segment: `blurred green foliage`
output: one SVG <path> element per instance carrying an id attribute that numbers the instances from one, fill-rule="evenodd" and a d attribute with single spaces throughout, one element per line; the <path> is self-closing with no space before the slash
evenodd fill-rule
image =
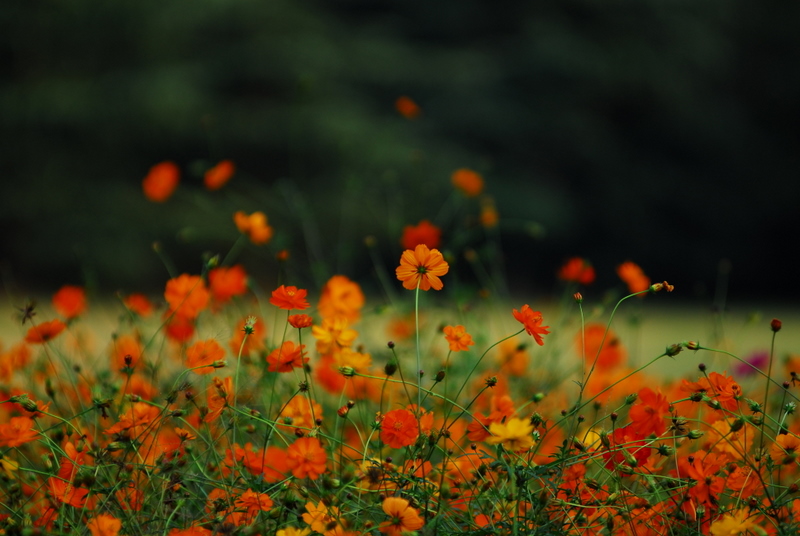
<path id="1" fill-rule="evenodd" d="M 655 278 L 668 278 L 698 297 L 712 294 L 720 259 L 731 259 L 733 286 L 743 293 L 778 293 L 779 285 L 763 276 L 789 277 L 782 253 L 789 231 L 796 228 L 799 63 L 798 3 L 784 2 L 778 10 L 739 1 L 493 2 L 442 0 L 435 2 L 197 0 L 189 2 L 11 0 L 0 7 L 0 107 L 4 176 L 0 186 L 3 272 L 22 286 L 52 288 L 67 282 L 130 290 L 161 287 L 167 274 L 151 246 L 158 239 L 182 271 L 199 272 L 201 252 L 225 253 L 238 235 L 230 217 L 235 210 L 264 210 L 277 230 L 275 248 L 288 247 L 309 265 L 358 277 L 370 272 L 362 238 L 375 234 L 390 267 L 399 255 L 398 239 L 404 225 L 435 218 L 450 195 L 449 174 L 460 166 L 479 170 L 497 201 L 508 270 L 525 289 L 548 290 L 557 267 L 566 256 L 583 255 L 596 263 L 601 285 L 614 283 L 614 265 L 632 258 Z M 147 202 L 140 183 L 150 166 L 162 160 L 175 160 L 185 172 L 177 195 L 162 206 Z M 223 192 L 207 193 L 201 186 L 202 170 L 226 157 L 240 170 Z M 409 122 L 394 111 L 393 102 L 406 94 L 422 105 L 422 117 Z M 244 256 L 267 265 L 272 253 L 250 247 Z M 547 234 L 537 238 L 530 233 L 530 222 L 540 222 Z M 313 281 L 313 268 L 298 276 Z"/>

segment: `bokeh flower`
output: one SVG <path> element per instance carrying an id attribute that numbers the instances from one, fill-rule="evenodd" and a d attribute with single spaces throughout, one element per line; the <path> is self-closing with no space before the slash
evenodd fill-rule
<path id="1" fill-rule="evenodd" d="M 465 168 L 461 168 L 453 172 L 451 176 L 451 181 L 454 186 L 468 197 L 475 197 L 481 193 L 483 189 L 484 183 L 482 176 L 473 170 Z"/>
<path id="2" fill-rule="evenodd" d="M 422 220 L 416 226 L 408 225 L 404 227 L 401 244 L 405 249 L 413 250 L 419 244 L 425 244 L 429 249 L 434 249 L 439 247 L 441 240 L 441 229 L 427 220 Z"/>
<path id="3" fill-rule="evenodd" d="M 144 194 L 150 201 L 162 203 L 171 197 L 179 182 L 180 178 L 180 171 L 176 164 L 170 161 L 166 161 L 155 165 L 151 168 L 142 183 Z"/>
<path id="4" fill-rule="evenodd" d="M 449 344 L 450 351 L 456 352 L 468 350 L 470 346 L 474 345 L 471 335 L 467 333 L 463 325 L 459 325 L 455 326 L 446 326 L 442 329 Z"/>
<path id="5" fill-rule="evenodd" d="M 232 177 L 235 171 L 235 166 L 231 160 L 223 160 L 205 172 L 204 177 L 204 186 L 209 190 L 216 190 L 222 188 Z"/>

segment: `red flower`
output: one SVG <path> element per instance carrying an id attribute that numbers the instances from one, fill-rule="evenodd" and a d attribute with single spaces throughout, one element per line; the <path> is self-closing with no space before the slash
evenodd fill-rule
<path id="1" fill-rule="evenodd" d="M 427 220 L 421 220 L 417 226 L 408 225 L 404 227 L 403 234 L 401 241 L 402 246 L 406 249 L 413 250 L 419 244 L 425 244 L 429 249 L 434 249 L 439 247 L 441 239 L 441 229 Z"/>
<path id="2" fill-rule="evenodd" d="M 84 288 L 77 286 L 65 285 L 55 293 L 52 299 L 54 307 L 58 313 L 68 320 L 77 317 L 85 311 L 86 307 L 86 298 Z"/>
<path id="3" fill-rule="evenodd" d="M 400 448 L 414 444 L 419 436 L 419 424 L 415 416 L 411 411 L 404 409 L 398 409 L 387 412 L 384 416 L 380 425 L 380 439 L 385 443 L 392 448 Z"/>
<path id="4" fill-rule="evenodd" d="M 231 267 L 218 267 L 211 270 L 208 275 L 209 285 L 211 293 L 215 301 L 219 303 L 223 303 L 228 301 L 234 296 L 243 295 L 247 290 L 247 274 L 241 265 L 235 265 Z"/>
<path id="5" fill-rule="evenodd" d="M 285 341 L 281 347 L 271 352 L 266 358 L 267 363 L 269 363 L 268 371 L 273 372 L 289 372 L 294 368 L 300 368 L 310 360 L 304 352 L 305 345 L 296 346 L 292 341 Z"/>
<path id="6" fill-rule="evenodd" d="M 304 328 L 311 327 L 313 323 L 313 319 L 309 315 L 303 314 L 297 314 L 288 316 L 288 321 L 291 326 L 298 329 Z"/>
<path id="7" fill-rule="evenodd" d="M 223 160 L 216 165 L 205 172 L 204 177 L 204 185 L 209 190 L 217 190 L 226 184 L 234 174 L 235 170 L 235 165 L 229 160 Z"/>
<path id="8" fill-rule="evenodd" d="M 591 284 L 595 278 L 595 271 L 591 264 L 583 258 L 577 257 L 573 257 L 566 262 L 561 268 L 558 273 L 558 278 L 567 281 L 573 281 L 585 285 Z"/>
<path id="9" fill-rule="evenodd" d="M 630 425 L 634 431 L 644 436 L 648 436 L 651 434 L 661 435 L 666 429 L 666 424 L 663 417 L 669 413 L 669 403 L 666 397 L 661 391 L 655 392 L 646 386 L 638 392 L 638 403 L 632 406 L 629 411 Z"/>
<path id="10" fill-rule="evenodd" d="M 615 469 L 617 465 L 623 464 L 628 465 L 641 465 L 646 462 L 650 454 L 651 448 L 647 446 L 647 442 L 644 435 L 636 433 L 630 425 L 625 427 L 615 429 L 612 435 L 608 436 L 609 442 L 608 451 L 603 454 L 604 459 L 606 462 L 605 467 L 609 469 Z"/>
<path id="11" fill-rule="evenodd" d="M 512 312 L 516 320 L 523 324 L 527 333 L 533 336 L 538 345 L 542 346 L 544 343 L 542 336 L 550 333 L 548 330 L 550 326 L 542 326 L 543 319 L 541 313 L 537 311 L 534 311 L 526 304 L 518 311 L 514 308 Z"/>
<path id="12" fill-rule="evenodd" d="M 156 202 L 164 202 L 172 195 L 178 184 L 180 177 L 180 173 L 179 168 L 172 162 L 166 161 L 155 165 L 149 171 L 142 184 L 145 196 L 151 201 Z"/>
<path id="13" fill-rule="evenodd" d="M 282 285 L 273 291 L 270 299 L 270 303 L 284 310 L 291 310 L 295 309 L 300 310 L 306 309 L 310 306 L 306 298 L 307 290 L 298 288 L 294 286 L 286 286 Z"/>
<path id="14" fill-rule="evenodd" d="M 420 115 L 421 111 L 420 107 L 410 98 L 406 96 L 399 96 L 395 102 L 395 107 L 398 112 L 407 119 L 416 119 Z"/>
<path id="15" fill-rule="evenodd" d="M 67 326 L 60 320 L 56 319 L 30 327 L 26 335 L 25 341 L 32 344 L 42 344 L 51 340 L 63 331 Z"/>

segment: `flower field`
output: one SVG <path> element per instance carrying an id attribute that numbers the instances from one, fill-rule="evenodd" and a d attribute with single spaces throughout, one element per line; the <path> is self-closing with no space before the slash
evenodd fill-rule
<path id="1" fill-rule="evenodd" d="M 269 250 L 282 229 L 261 212 L 231 214 L 231 251 L 199 260 L 196 272 L 179 273 L 165 261 L 164 288 L 152 293 L 137 289 L 101 297 L 68 283 L 52 295 L 16 304 L 5 314 L 0 343 L 0 534 L 171 535 L 399 535 L 406 534 L 521 535 L 796 534 L 800 528 L 800 427 L 795 416 L 800 366 L 795 318 L 733 317 L 722 312 L 672 312 L 676 324 L 660 316 L 681 286 L 654 279 L 632 261 L 601 267 L 577 256 L 561 263 L 556 275 L 563 291 L 539 304 L 519 296 L 489 275 L 499 255 L 496 245 L 500 215 L 478 172 L 461 168 L 450 177 L 462 219 L 411 221 L 395 244 L 383 245 L 366 236 L 364 249 L 389 249 L 398 262 L 389 267 L 375 254 L 373 283 L 383 290 L 370 297 L 350 274 L 328 273 L 317 289 L 297 277 L 290 250 Z M 180 182 L 180 169 L 173 163 L 156 164 L 143 181 L 143 194 L 155 204 L 167 203 Z M 235 253 L 247 247 L 268 251 L 276 279 L 264 280 L 263 267 L 238 264 Z M 203 185 L 210 192 L 228 187 L 236 166 L 225 160 L 207 171 Z M 594 289 L 596 270 L 617 271 L 619 288 Z M 412 102 L 398 101 L 400 114 L 417 114 Z"/>

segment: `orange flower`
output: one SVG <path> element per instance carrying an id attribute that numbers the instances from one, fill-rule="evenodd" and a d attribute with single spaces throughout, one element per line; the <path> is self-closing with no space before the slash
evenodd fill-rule
<path id="1" fill-rule="evenodd" d="M 287 449 L 287 457 L 289 468 L 296 478 L 308 478 L 315 480 L 327 470 L 327 454 L 316 437 L 303 437 L 298 439 L 291 445 Z"/>
<path id="2" fill-rule="evenodd" d="M 599 371 L 613 369 L 625 363 L 627 356 L 626 350 L 615 333 L 610 329 L 606 334 L 606 326 L 598 323 L 590 323 L 585 326 L 583 336 L 579 331 L 576 336 L 576 350 L 579 356 L 585 354 L 587 366 L 591 366 L 593 362 Z M 585 343 L 585 350 L 580 347 Z"/>
<path id="3" fill-rule="evenodd" d="M 474 345 L 471 335 L 467 334 L 464 325 L 458 325 L 456 326 L 446 326 L 443 330 L 446 339 L 449 343 L 450 351 L 456 352 L 468 350 L 468 347 Z"/>
<path id="4" fill-rule="evenodd" d="M 301 396 L 295 396 L 282 409 L 277 420 L 281 426 L 293 432 L 300 430 L 309 430 L 316 426 L 315 419 L 321 419 L 323 414 L 322 407 L 316 402 Z"/>
<path id="5" fill-rule="evenodd" d="M 497 226 L 499 221 L 499 216 L 494 199 L 488 196 L 484 196 L 481 200 L 481 210 L 479 218 L 482 226 L 486 228 L 492 228 Z"/>
<path id="6" fill-rule="evenodd" d="M 420 115 L 421 111 L 420 107 L 410 98 L 406 96 L 399 96 L 395 102 L 395 108 L 401 115 L 407 119 L 416 119 Z"/>
<path id="7" fill-rule="evenodd" d="M 204 527 L 198 525 L 184 529 L 176 528 L 171 529 L 167 536 L 212 536 L 212 531 Z"/>
<path id="8" fill-rule="evenodd" d="M 300 329 L 304 328 L 311 327 L 313 323 L 313 319 L 309 315 L 303 314 L 296 314 L 288 316 L 288 321 L 290 325 L 295 328 Z"/>
<path id="9" fill-rule="evenodd" d="M 742 396 L 742 389 L 732 376 L 724 376 L 715 372 L 711 372 L 707 377 L 700 378 L 698 382 L 690 382 L 684 379 L 681 384 L 681 391 L 688 392 L 701 392 L 706 394 L 710 397 L 719 401 L 721 408 L 733 412 L 738 412 L 738 401 Z"/>
<path id="10" fill-rule="evenodd" d="M 453 172 L 451 176 L 451 181 L 453 185 L 464 193 L 467 197 L 474 197 L 480 194 L 483 189 L 484 183 L 482 176 L 476 172 L 470 169 L 462 168 Z"/>
<path id="11" fill-rule="evenodd" d="M 0 424 L 0 447 L 17 447 L 37 439 L 39 432 L 34 429 L 34 420 L 28 417 L 12 417 L 8 423 Z"/>
<path id="12" fill-rule="evenodd" d="M 247 293 L 247 285 L 248 281 L 246 272 L 241 265 L 235 265 L 231 267 L 218 267 L 211 270 L 208 275 L 209 285 L 211 294 L 216 302 L 220 303 L 224 303 L 228 301 L 234 296 L 239 296 Z"/>
<path id="13" fill-rule="evenodd" d="M 561 268 L 558 273 L 559 279 L 566 281 L 573 281 L 585 285 L 591 284 L 595 279 L 595 270 L 589 262 L 580 257 L 573 257 L 566 262 Z"/>
<path id="14" fill-rule="evenodd" d="M 773 460 L 781 464 L 792 464 L 797 458 L 800 453 L 800 437 L 790 433 L 778 435 L 770 449 Z"/>
<path id="15" fill-rule="evenodd" d="M 272 227 L 268 225 L 267 217 L 263 212 L 257 211 L 248 216 L 243 211 L 239 211 L 234 214 L 234 221 L 239 231 L 248 236 L 252 243 L 258 245 L 262 245 L 267 243 L 271 240 L 273 233 Z"/>
<path id="16" fill-rule="evenodd" d="M 307 290 L 298 288 L 294 286 L 286 286 L 282 285 L 273 291 L 270 299 L 270 303 L 284 310 L 291 310 L 295 309 L 302 310 L 308 308 L 309 304 L 306 299 Z"/>
<path id="17" fill-rule="evenodd" d="M 310 526 L 314 532 L 323 533 L 326 531 L 326 527 L 332 522 L 336 521 L 339 516 L 339 509 L 334 506 L 327 506 L 321 501 L 316 505 L 309 501 L 306 505 L 306 509 L 307 513 L 302 514 L 303 521 Z"/>
<path id="18" fill-rule="evenodd" d="M 404 409 L 398 409 L 387 412 L 384 416 L 380 424 L 380 440 L 392 448 L 400 448 L 414 444 L 419 436 L 419 424 L 415 416 L 411 411 Z"/>
<path id="19" fill-rule="evenodd" d="M 76 286 L 66 285 L 58 290 L 53 296 L 52 301 L 54 307 L 58 313 L 68 320 L 77 317 L 85 311 L 86 307 L 86 298 L 84 288 Z"/>
<path id="20" fill-rule="evenodd" d="M 617 267 L 617 273 L 621 280 L 627 284 L 630 292 L 635 293 L 649 289 L 651 283 L 650 278 L 645 275 L 639 266 L 632 262 L 628 261 Z M 641 294 L 640 296 L 645 296 L 645 294 Z"/>
<path id="21" fill-rule="evenodd" d="M 69 482 L 60 477 L 51 477 L 47 480 L 48 488 L 53 497 L 62 503 L 67 504 L 76 508 L 84 508 L 89 490 L 81 487 L 76 488 Z"/>
<path id="22" fill-rule="evenodd" d="M 530 358 L 527 348 L 527 344 L 519 344 L 511 340 L 505 340 L 499 346 L 499 351 L 496 358 L 499 370 L 506 372 L 510 375 L 519 377 L 527 375 Z"/>
<path id="23" fill-rule="evenodd" d="M 231 160 L 223 160 L 216 165 L 205 172 L 204 177 L 204 184 L 207 189 L 212 191 L 219 189 L 229 181 L 235 172 L 235 166 Z"/>
<path id="24" fill-rule="evenodd" d="M 347 328 L 347 320 L 340 317 L 335 317 L 331 319 L 324 319 L 321 326 L 315 325 L 312 328 L 312 334 L 317 340 L 316 346 L 317 350 L 320 354 L 329 354 L 341 350 L 342 348 L 351 346 L 358 334 L 355 330 Z"/>
<path id="25" fill-rule="evenodd" d="M 403 282 L 404 288 L 411 290 L 419 289 L 426 291 L 430 289 L 440 290 L 444 287 L 439 277 L 446 274 L 450 268 L 437 248 L 430 250 L 425 244 L 419 244 L 412 250 L 407 250 L 401 255 L 400 264 L 396 269 L 397 278 Z"/>
<path id="26" fill-rule="evenodd" d="M 289 372 L 295 368 L 301 368 L 303 364 L 308 362 L 309 360 L 304 351 L 305 345 L 300 345 L 296 347 L 292 341 L 285 341 L 280 348 L 273 350 L 266 358 L 267 363 L 269 363 L 268 371 L 273 372 Z"/>
<path id="27" fill-rule="evenodd" d="M 155 165 L 150 169 L 142 184 L 145 196 L 151 201 L 156 202 L 164 202 L 172 195 L 178 184 L 180 177 L 180 173 L 179 168 L 172 162 L 166 161 Z"/>
<path id="28" fill-rule="evenodd" d="M 207 405 L 209 411 L 203 419 L 204 422 L 211 422 L 218 418 L 226 407 L 232 403 L 234 394 L 232 378 L 227 377 L 222 380 L 215 377 L 212 380 L 212 384 L 207 391 Z"/>
<path id="29" fill-rule="evenodd" d="M 140 341 L 132 335 L 124 334 L 113 339 L 110 354 L 113 370 L 120 370 L 127 367 L 135 368 L 142 354 L 142 347 Z M 130 363 L 125 362 L 128 355 L 130 359 Z"/>
<path id="30" fill-rule="evenodd" d="M 153 305 L 145 295 L 140 293 L 134 293 L 126 297 L 123 301 L 126 307 L 131 311 L 142 317 L 148 316 L 152 313 L 154 308 Z"/>
<path id="31" fill-rule="evenodd" d="M 401 245 L 406 249 L 413 249 L 419 244 L 424 244 L 431 249 L 438 248 L 441 240 L 441 229 L 427 220 L 421 220 L 417 226 L 408 225 L 404 227 L 403 234 L 401 241 Z"/>
<path id="32" fill-rule="evenodd" d="M 25 338 L 25 341 L 32 344 L 42 344 L 47 342 L 59 335 L 67 326 L 60 320 L 57 319 L 32 326 L 28 331 Z"/>
<path id="33" fill-rule="evenodd" d="M 235 500 L 235 505 L 237 509 L 245 509 L 248 524 L 255 520 L 255 518 L 259 511 L 268 511 L 273 507 L 273 502 L 267 493 L 259 493 L 255 492 L 251 489 L 247 489 L 242 495 Z"/>
<path id="34" fill-rule="evenodd" d="M 669 403 L 665 395 L 659 390 L 655 392 L 646 386 L 638 392 L 638 402 L 629 409 L 629 417 L 631 421 L 630 427 L 636 432 L 644 436 L 648 436 L 651 434 L 661 435 L 666 429 L 666 424 L 663 417 L 669 413 Z"/>
<path id="35" fill-rule="evenodd" d="M 0 351 L 0 383 L 7 383 L 15 372 L 25 369 L 30 360 L 32 352 L 28 344 L 22 342 L 16 344 L 7 351 Z"/>
<path id="36" fill-rule="evenodd" d="M 403 533 L 416 531 L 424 525 L 424 521 L 419 515 L 416 509 L 412 508 L 408 500 L 397 497 L 387 497 L 383 502 L 382 507 L 384 512 L 390 517 L 390 521 L 384 521 L 380 526 L 379 530 L 389 536 L 402 536 Z"/>
<path id="37" fill-rule="evenodd" d="M 187 274 L 183 274 L 178 277 L 171 279 L 167 282 L 164 296 L 170 307 L 171 311 L 177 315 L 186 318 L 196 318 L 202 310 L 206 308 L 209 300 L 209 293 L 201 276 L 191 276 Z"/>
<path id="38" fill-rule="evenodd" d="M 198 375 L 203 375 L 212 373 L 216 368 L 212 365 L 216 362 L 223 361 L 225 354 L 224 350 L 215 339 L 204 340 L 195 343 L 186 350 L 186 366 Z"/>
<path id="39" fill-rule="evenodd" d="M 241 350 L 241 355 L 250 355 L 254 352 L 260 352 L 265 349 L 264 343 L 264 339 L 266 335 L 266 326 L 262 319 L 255 316 L 244 318 L 238 323 L 233 335 L 229 342 L 229 347 L 231 352 L 234 356 L 238 356 Z M 248 318 L 253 321 L 251 327 L 252 333 L 246 334 L 245 329 L 248 325 Z"/>
<path id="40" fill-rule="evenodd" d="M 327 281 L 322 290 L 317 307 L 320 315 L 324 318 L 343 317 L 350 323 L 358 321 L 360 317 L 360 311 L 363 307 L 365 302 L 365 297 L 359 285 L 343 275 L 334 275 Z"/>
<path id="41" fill-rule="evenodd" d="M 542 346 L 544 343 L 542 336 L 550 333 L 548 330 L 550 326 L 542 326 L 543 318 L 540 312 L 532 310 L 529 305 L 525 304 L 519 311 L 513 308 L 512 313 L 516 320 L 523 324 L 526 331 L 529 335 L 533 336 L 538 345 Z"/>
<path id="42" fill-rule="evenodd" d="M 86 525 L 89 529 L 92 536 L 117 536 L 122 526 L 122 521 L 108 514 L 99 514 L 99 515 L 89 520 Z"/>

